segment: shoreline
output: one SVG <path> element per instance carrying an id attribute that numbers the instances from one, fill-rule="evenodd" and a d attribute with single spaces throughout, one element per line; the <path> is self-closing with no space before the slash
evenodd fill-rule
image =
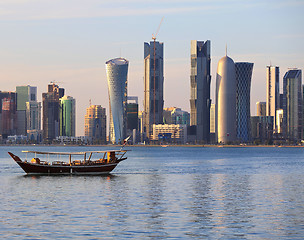
<path id="1" fill-rule="evenodd" d="M 173 145 L 168 144 L 160 145 L 153 144 L 149 145 L 144 145 L 141 144 L 137 145 L 125 145 L 125 148 L 130 147 L 159 147 L 163 148 L 172 147 L 182 147 L 213 148 L 259 148 L 257 147 L 266 148 L 279 148 L 283 147 L 296 148 L 300 148 L 304 147 L 304 146 L 300 145 L 227 145 L 205 144 L 198 145 L 194 144 L 183 144 L 179 145 L 171 144 Z M 76 145 L 49 144 L 0 144 L 0 147 L 12 147 L 16 146 L 37 147 L 121 147 L 121 145 L 113 145 L 109 144 L 109 145 L 105 144 L 101 145 L 80 145 L 74 144 Z"/>

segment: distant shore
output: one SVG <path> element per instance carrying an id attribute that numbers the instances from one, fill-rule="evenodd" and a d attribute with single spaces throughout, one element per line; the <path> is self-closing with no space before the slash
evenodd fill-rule
<path id="1" fill-rule="evenodd" d="M 126 145 L 125 148 L 130 147 L 160 147 L 164 148 L 171 147 L 190 147 L 205 148 L 203 147 L 210 148 L 244 148 L 248 147 L 255 148 L 261 147 L 264 148 L 285 147 L 291 147 L 300 148 L 304 147 L 304 146 L 300 145 L 226 145 L 206 144 L 199 144 L 201 145 L 195 144 L 184 144 L 180 145 L 170 144 L 159 145 L 153 144 L 149 145 L 139 144 L 137 145 Z M 22 146 L 43 147 L 121 147 L 121 145 L 104 144 L 102 145 L 85 145 L 69 144 L 65 145 L 61 144 L 0 144 L 0 146 L 4 147 L 5 146 L 9 147 L 14 146 Z"/>

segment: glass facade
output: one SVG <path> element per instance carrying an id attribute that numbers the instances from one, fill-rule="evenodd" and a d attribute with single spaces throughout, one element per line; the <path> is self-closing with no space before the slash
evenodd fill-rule
<path id="1" fill-rule="evenodd" d="M 211 58 L 210 54 L 211 44 L 209 40 L 205 41 L 207 42 L 193 40 L 191 42 L 191 64 L 190 87 L 191 87 L 190 94 L 190 125 L 196 126 L 196 140 L 201 141 L 210 142 L 210 106 L 211 108 L 210 87 L 211 79 L 210 70 Z"/>
<path id="2" fill-rule="evenodd" d="M 147 138 L 151 138 L 152 134 L 152 124 L 163 124 L 163 111 L 164 101 L 163 97 L 164 81 L 164 74 L 163 70 L 164 66 L 163 54 L 164 48 L 164 44 L 160 42 L 156 41 L 152 41 L 149 43 L 145 42 L 144 45 L 144 100 L 143 123 L 143 127 L 142 132 L 146 133 Z"/>
<path id="3" fill-rule="evenodd" d="M 276 122 L 276 112 L 280 107 L 280 102 L 279 83 L 279 67 L 273 66 L 267 66 L 266 70 L 267 80 L 267 91 L 266 98 L 267 96 L 266 103 L 266 116 L 273 116 L 274 122 L 273 126 L 275 130 L 276 126 L 275 124 Z"/>
<path id="4" fill-rule="evenodd" d="M 251 137 L 250 131 L 251 127 L 250 120 L 251 115 L 250 112 L 250 96 L 251 80 L 253 68 L 254 63 L 242 62 L 235 63 L 236 77 L 236 110 L 237 138 L 242 142 L 246 142 L 250 141 L 250 135 Z"/>
<path id="5" fill-rule="evenodd" d="M 108 84 L 109 95 L 110 117 L 110 127 L 109 140 L 114 144 L 120 143 L 124 140 L 126 136 L 127 114 L 127 85 L 128 63 L 129 63 L 126 59 L 122 58 L 116 58 L 106 62 L 106 68 Z"/>
<path id="6" fill-rule="evenodd" d="M 283 79 L 283 125 L 285 136 L 288 139 L 296 141 L 302 139 L 302 80 L 302 71 L 298 69 L 288 70 Z"/>
<path id="7" fill-rule="evenodd" d="M 60 110 L 60 102 L 59 98 L 63 97 L 64 91 L 64 89 L 53 83 L 48 85 L 48 92 L 42 94 L 43 108 L 43 135 L 44 139 L 46 142 L 50 142 L 58 136 L 59 136 Z"/>
<path id="8" fill-rule="evenodd" d="M 70 137 L 75 136 L 75 115 L 76 103 L 75 99 L 69 96 L 65 96 L 61 98 L 60 99 L 61 104 L 60 109 L 60 136 L 66 136 Z"/>

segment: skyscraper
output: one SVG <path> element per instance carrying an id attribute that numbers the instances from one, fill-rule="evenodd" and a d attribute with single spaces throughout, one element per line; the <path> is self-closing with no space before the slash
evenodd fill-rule
<path id="1" fill-rule="evenodd" d="M 85 122 L 85 136 L 90 137 L 92 138 L 93 142 L 102 143 L 106 143 L 106 109 L 101 107 L 100 105 L 92 105 L 86 109 Z"/>
<path id="2" fill-rule="evenodd" d="M 139 123 L 138 114 L 138 97 L 134 97 L 136 96 L 132 97 L 128 97 L 127 108 L 127 130 L 133 131 L 133 129 L 138 130 Z"/>
<path id="3" fill-rule="evenodd" d="M 64 95 L 64 90 L 63 88 L 59 88 L 59 86 L 54 83 L 48 85 L 48 92 L 46 93 L 42 93 L 43 109 L 43 135 L 44 139 L 46 142 L 50 142 L 58 136 L 59 136 L 59 126 L 60 118 L 59 120 L 60 108 L 60 103 L 59 98 L 63 97 Z"/>
<path id="4" fill-rule="evenodd" d="M 250 109 L 250 94 L 251 80 L 253 68 L 253 63 L 243 62 L 235 62 L 236 76 L 236 110 L 237 138 L 242 142 L 249 142 L 251 135 L 250 131 L 251 127 L 250 116 L 251 118 Z"/>
<path id="5" fill-rule="evenodd" d="M 31 102 L 26 102 L 26 114 L 27 130 L 41 130 L 41 102 L 33 101 L 29 101 Z"/>
<path id="6" fill-rule="evenodd" d="M 227 143 L 232 142 L 236 140 L 236 74 L 234 61 L 226 55 L 220 59 L 218 63 L 216 83 L 216 137 L 218 142 Z"/>
<path id="7" fill-rule="evenodd" d="M 0 91 L 0 134 L 1 134 L 3 138 L 7 138 L 7 136 L 12 135 L 16 135 L 17 128 L 17 124 L 16 103 L 16 93 L 14 92 L 4 92 Z"/>
<path id="8" fill-rule="evenodd" d="M 75 136 L 75 116 L 76 102 L 74 98 L 69 96 L 66 96 L 66 95 L 61 98 L 60 99 L 60 136 L 66 136 L 70 137 Z"/>
<path id="9" fill-rule="evenodd" d="M 206 42 L 194 40 L 191 40 L 191 69 L 190 82 L 191 86 L 190 107 L 190 126 L 196 126 L 196 140 L 210 142 L 210 109 L 211 105 L 210 92 L 210 85 L 211 81 L 210 68 L 211 59 L 210 54 L 210 42 L 208 39 Z"/>
<path id="10" fill-rule="evenodd" d="M 292 69 L 287 72 L 284 76 L 283 81 L 283 126 L 285 130 L 285 137 L 291 140 L 297 140 L 301 139 L 302 129 L 302 74 L 301 70 L 297 69 Z"/>
<path id="11" fill-rule="evenodd" d="M 127 112 L 127 84 L 128 64 L 128 60 L 121 58 L 116 58 L 106 62 L 106 68 L 108 84 L 109 95 L 110 117 L 110 128 L 109 139 L 113 144 L 117 144 L 121 142 L 126 136 Z"/>
<path id="12" fill-rule="evenodd" d="M 20 135 L 27 135 L 27 122 L 26 103 L 29 102 L 37 102 L 37 87 L 33 87 L 33 86 L 28 85 L 26 86 L 18 86 L 16 87 L 17 99 L 17 134 Z"/>
<path id="13" fill-rule="evenodd" d="M 279 67 L 273 66 L 267 66 L 266 70 L 267 84 L 267 91 L 266 98 L 267 96 L 266 103 L 266 116 L 273 116 L 274 118 L 274 123 L 273 125 L 275 130 L 276 126 L 275 124 L 276 122 L 276 110 L 280 108 L 280 104 L 279 81 Z"/>
<path id="14" fill-rule="evenodd" d="M 149 43 L 144 42 L 144 108 L 143 117 L 144 127 L 143 131 L 149 139 L 152 135 L 152 128 L 153 124 L 163 124 L 163 107 L 164 103 L 163 94 L 164 76 L 163 69 L 163 50 L 164 44 L 157 41 L 152 41 Z"/>

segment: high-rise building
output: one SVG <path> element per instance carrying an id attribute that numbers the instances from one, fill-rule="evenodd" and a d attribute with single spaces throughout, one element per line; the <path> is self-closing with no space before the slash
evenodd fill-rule
<path id="1" fill-rule="evenodd" d="M 218 63 L 216 83 L 216 138 L 218 142 L 227 143 L 232 142 L 236 140 L 236 74 L 234 61 L 226 55 L 220 59 Z"/>
<path id="2" fill-rule="evenodd" d="M 73 137 L 75 136 L 75 123 L 76 115 L 75 111 L 76 107 L 76 102 L 74 98 L 66 95 L 61 98 L 60 99 L 60 136 L 64 136 Z"/>
<path id="3" fill-rule="evenodd" d="M 164 88 L 163 89 L 164 81 L 164 75 L 163 68 L 164 62 L 163 58 L 164 44 L 157 41 L 152 41 L 149 43 L 144 42 L 144 109 L 143 116 L 144 126 L 143 132 L 145 132 L 147 138 L 151 138 L 153 129 L 152 128 L 153 124 L 163 124 L 163 110 L 164 100 L 163 96 Z"/>
<path id="4" fill-rule="evenodd" d="M 266 116 L 266 102 L 256 102 L 257 112 L 257 116 Z"/>
<path id="5" fill-rule="evenodd" d="M 26 107 L 27 131 L 30 130 L 40 130 L 41 128 L 41 102 L 33 101 L 29 101 L 31 102 L 26 102 Z"/>
<path id="6" fill-rule="evenodd" d="M 279 67 L 275 66 L 267 66 L 266 70 L 267 84 L 267 91 L 266 98 L 267 96 L 266 103 L 266 116 L 273 116 L 274 122 L 273 126 L 275 130 L 276 126 L 276 110 L 280 108 L 280 102 L 279 83 Z"/>
<path id="7" fill-rule="evenodd" d="M 33 87 L 33 86 L 28 85 L 26 86 L 18 86 L 16 87 L 17 99 L 17 134 L 20 135 L 27 135 L 27 125 L 28 127 L 27 120 L 28 113 L 27 115 L 27 102 L 32 103 L 37 102 L 37 87 Z"/>
<path id="8" fill-rule="evenodd" d="M 250 109 L 250 96 L 251 80 L 253 68 L 254 63 L 242 62 L 235 63 L 236 75 L 236 109 L 237 139 L 243 142 L 248 142 L 251 137 L 250 131 L 251 127 L 250 116 L 251 118 Z"/>
<path id="9" fill-rule="evenodd" d="M 127 106 L 127 130 L 133 131 L 133 129 L 138 130 L 139 123 L 138 112 L 138 97 L 129 97 L 128 95 Z"/>
<path id="10" fill-rule="evenodd" d="M 60 103 L 59 99 L 64 96 L 64 90 L 63 88 L 59 88 L 59 86 L 54 83 L 48 85 L 48 92 L 46 93 L 42 93 L 43 109 L 43 135 L 44 139 L 46 142 L 50 142 L 58 136 L 59 136 L 59 126 L 60 120 L 59 116 L 60 112 Z"/>
<path id="11" fill-rule="evenodd" d="M 0 92 L 1 112 L 0 116 L 1 124 L 1 133 L 3 138 L 6 138 L 11 135 L 16 135 L 17 133 L 17 128 L 16 99 L 16 93 L 12 92 Z"/>
<path id="12" fill-rule="evenodd" d="M 122 142 L 126 136 L 127 122 L 127 84 L 128 64 L 128 60 L 121 58 L 116 58 L 106 62 L 106 68 L 108 84 L 110 115 L 110 126 L 109 139 L 113 144 L 117 144 Z"/>
<path id="13" fill-rule="evenodd" d="M 85 136 L 88 137 L 92 138 L 93 142 L 107 143 L 106 142 L 106 109 L 101 107 L 100 105 L 92 105 L 86 109 L 85 122 Z"/>
<path id="14" fill-rule="evenodd" d="M 16 86 L 17 100 L 17 110 L 26 110 L 26 102 L 36 102 L 37 100 L 37 87 L 33 87 L 33 86 L 28 85 L 26 86 Z"/>
<path id="15" fill-rule="evenodd" d="M 0 135 L 4 134 L 3 135 L 3 138 L 6 138 L 7 136 L 7 134 L 2 132 L 3 125 L 4 125 L 8 124 L 3 122 L 5 121 L 9 121 L 13 123 L 14 125 L 14 126 L 15 131 L 17 126 L 16 117 L 16 93 L 14 92 L 4 92 L 0 91 Z M 2 103 L 4 99 L 13 99 L 13 100 L 15 103 L 15 107 L 12 113 L 8 115 L 9 114 L 5 113 L 6 116 L 4 120 L 2 117 Z M 10 120 L 8 120 L 7 117 L 14 117 Z"/>
<path id="16" fill-rule="evenodd" d="M 285 131 L 285 137 L 291 140 L 297 141 L 297 140 L 301 139 L 302 131 L 302 103 L 303 99 L 302 94 L 302 74 L 301 70 L 297 69 L 292 69 L 285 73 L 283 80 L 283 124 Z"/>
<path id="17" fill-rule="evenodd" d="M 191 87 L 190 100 L 190 126 L 196 126 L 196 140 L 201 141 L 210 142 L 210 109 L 211 105 L 210 92 L 210 88 L 211 78 L 210 71 L 211 55 L 210 57 L 211 45 L 209 39 L 206 42 L 194 40 L 191 40 L 191 66 L 190 83 Z"/>

